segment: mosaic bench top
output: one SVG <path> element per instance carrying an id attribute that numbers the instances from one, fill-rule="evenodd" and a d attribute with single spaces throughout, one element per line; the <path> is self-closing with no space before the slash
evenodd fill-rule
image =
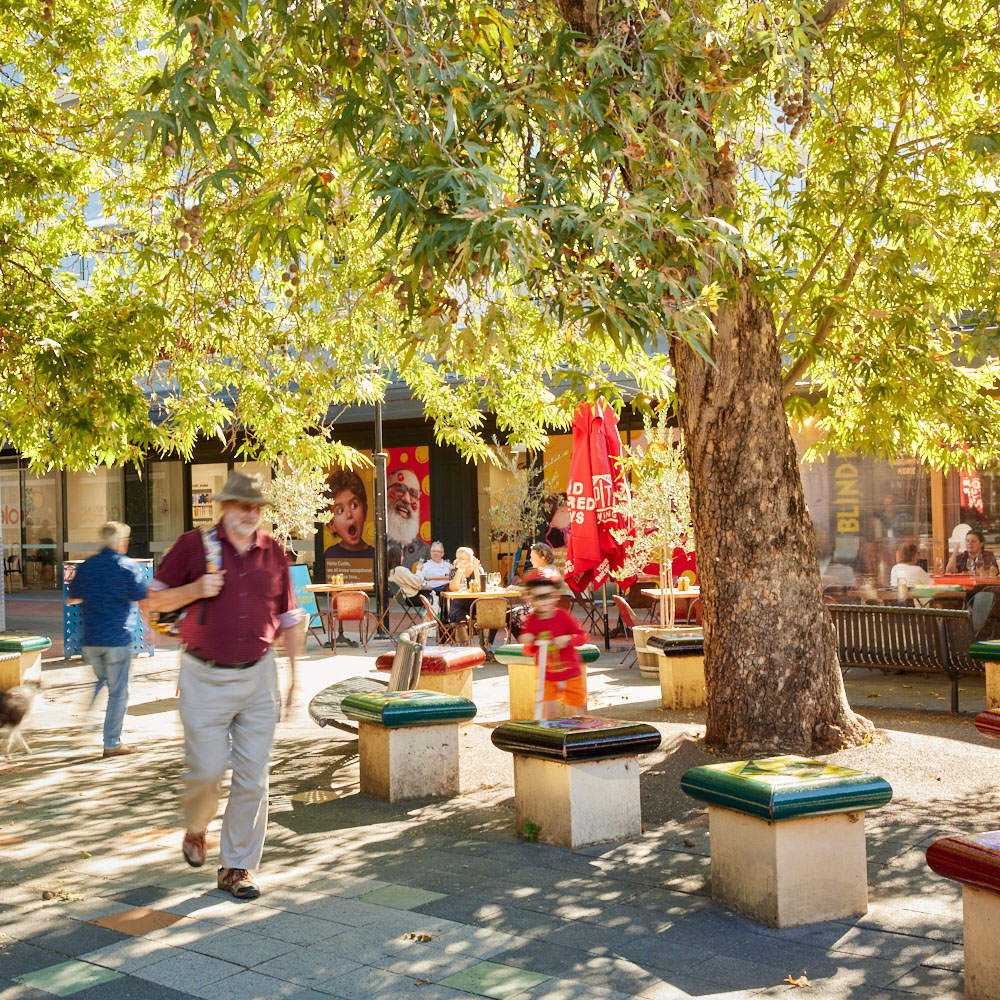
<path id="1" fill-rule="evenodd" d="M 890 802 L 893 790 L 885 780 L 875 775 L 793 755 L 782 755 L 768 758 L 696 767 L 688 770 L 681 778 L 681 789 L 691 797 L 769 821 L 778 821 L 864 810 L 878 807 Z"/>
<path id="2" fill-rule="evenodd" d="M 49 649 L 52 644 L 50 638 L 46 636 L 14 633 L 0 633 L 0 652 L 14 652 L 18 653 L 44 651 Z"/>
<path id="3" fill-rule="evenodd" d="M 1000 711 L 987 710 L 978 714 L 974 720 L 974 724 L 977 730 L 984 735 L 996 739 L 1000 739 Z"/>
<path id="4" fill-rule="evenodd" d="M 491 738 L 494 745 L 502 750 L 525 756 L 556 760 L 568 763 L 633 756 L 657 749 L 661 740 L 660 733 L 652 726 L 643 723 L 625 722 L 589 716 L 578 716 L 552 720 L 507 721 L 494 729 Z"/>
<path id="5" fill-rule="evenodd" d="M 926 848 L 926 861 L 931 870 L 945 878 L 970 886 L 1000 894 L 1000 830 L 976 835 L 952 836 L 939 839 Z"/>
<path id="6" fill-rule="evenodd" d="M 347 718 L 360 722 L 372 723 L 388 728 L 443 725 L 471 720 L 476 714 L 476 706 L 470 699 L 429 691 L 411 690 L 385 693 L 357 693 L 346 696 L 341 703 L 342 711 Z"/>
<path id="7" fill-rule="evenodd" d="M 526 655 L 522 644 L 506 644 L 497 648 L 494 652 L 495 657 L 498 662 L 505 665 L 534 662 L 533 657 Z M 600 657 L 600 650 L 596 645 L 588 643 L 576 647 L 584 664 L 594 662 Z"/>
<path id="8" fill-rule="evenodd" d="M 973 642 L 969 648 L 969 655 L 971 658 L 983 661 L 991 661 L 1000 662 L 1000 640 L 986 640 Z"/>
<path id="9" fill-rule="evenodd" d="M 478 646 L 455 646 L 433 645 L 424 648 L 421 661 L 421 674 L 448 674 L 475 667 L 485 662 L 486 656 L 485 650 Z M 376 660 L 376 669 L 385 672 L 391 672 L 395 652 L 386 652 L 379 655 Z"/>

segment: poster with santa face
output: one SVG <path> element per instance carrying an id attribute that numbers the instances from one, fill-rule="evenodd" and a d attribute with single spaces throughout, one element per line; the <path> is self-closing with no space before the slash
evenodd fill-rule
<path id="1" fill-rule="evenodd" d="M 324 549 L 327 581 L 340 574 L 348 584 L 372 583 L 374 571 L 374 507 L 373 468 L 351 469 L 332 468 L 327 476 L 328 519 L 324 527 Z M 429 448 L 421 447 L 387 449 L 387 538 L 389 547 L 399 546 L 403 551 L 402 564 L 408 568 L 429 555 L 430 527 L 429 470 Z"/>

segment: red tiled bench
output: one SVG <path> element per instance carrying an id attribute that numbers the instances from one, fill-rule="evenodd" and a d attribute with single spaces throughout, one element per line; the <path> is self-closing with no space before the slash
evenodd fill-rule
<path id="1" fill-rule="evenodd" d="M 433 645 L 423 648 L 419 684 L 422 689 L 470 699 L 472 698 L 473 669 L 485 662 L 486 654 L 480 646 L 458 647 L 454 646 Z M 376 658 L 376 670 L 389 673 L 393 666 L 394 652 L 384 652 Z"/>
<path id="2" fill-rule="evenodd" d="M 935 873 L 962 884 L 965 993 L 968 1000 L 996 1000 L 1000 995 L 1000 949 L 997 942 L 997 930 L 1000 925 L 1000 830 L 978 835 L 944 837 L 934 842 L 926 849 L 927 864 Z"/>

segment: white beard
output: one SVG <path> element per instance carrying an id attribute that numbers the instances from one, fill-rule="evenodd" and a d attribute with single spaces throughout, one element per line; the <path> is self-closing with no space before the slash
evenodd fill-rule
<path id="1" fill-rule="evenodd" d="M 389 541 L 405 547 L 411 544 L 416 538 L 419 527 L 418 521 L 416 516 L 407 519 L 402 517 L 393 507 L 388 507 L 387 512 L 387 537 Z"/>

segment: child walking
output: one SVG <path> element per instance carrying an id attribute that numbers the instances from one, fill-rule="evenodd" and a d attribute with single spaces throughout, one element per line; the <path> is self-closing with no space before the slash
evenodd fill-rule
<path id="1" fill-rule="evenodd" d="M 557 718 L 561 703 L 566 705 L 575 716 L 586 712 L 586 677 L 577 647 L 586 643 L 588 638 L 573 615 L 556 605 L 559 598 L 559 580 L 546 573 L 529 573 L 523 581 L 531 611 L 523 624 L 521 638 L 526 654 L 536 656 L 540 647 L 545 646 L 547 650 L 545 672 L 542 717 L 548 719 Z"/>

